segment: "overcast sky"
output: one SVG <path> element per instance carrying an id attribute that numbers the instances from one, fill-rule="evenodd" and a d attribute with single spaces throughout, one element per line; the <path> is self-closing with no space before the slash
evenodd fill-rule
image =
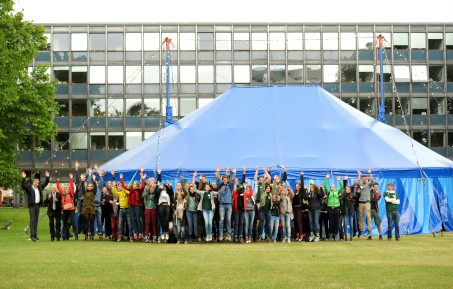
<path id="1" fill-rule="evenodd" d="M 50 23 L 125 23 L 206 22 L 263 22 L 267 23 L 278 22 L 314 22 L 318 23 L 379 22 L 400 23 L 431 22 L 448 22 L 453 23 L 453 0 L 410 1 L 404 0 L 384 0 L 374 1 L 352 0 L 317 0 L 313 1 L 301 0 L 278 0 L 274 1 L 256 0 L 228 0 L 224 1 L 204 0 L 173 0 L 169 1 L 157 0 L 15 0 L 17 11 L 24 10 L 25 19 L 41 24 Z"/>

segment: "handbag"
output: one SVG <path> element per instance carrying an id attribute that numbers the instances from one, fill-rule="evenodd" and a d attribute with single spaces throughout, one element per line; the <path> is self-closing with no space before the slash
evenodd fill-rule
<path id="1" fill-rule="evenodd" d="M 63 206 L 63 210 L 73 210 L 75 209 L 71 194 L 69 194 L 70 198 L 71 198 L 71 202 L 65 203 Z M 65 198 L 66 200 L 66 197 Z"/>

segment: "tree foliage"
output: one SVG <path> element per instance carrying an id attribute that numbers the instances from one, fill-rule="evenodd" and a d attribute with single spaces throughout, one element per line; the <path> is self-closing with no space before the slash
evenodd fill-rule
<path id="1" fill-rule="evenodd" d="M 44 143 L 49 143 L 52 137 L 56 135 L 58 128 L 53 120 L 54 114 L 58 112 L 59 106 L 55 99 L 55 88 L 47 73 L 48 67 L 44 66 L 36 66 L 29 72 L 29 68 L 40 49 L 46 49 L 47 41 L 44 35 L 44 28 L 24 20 L 22 12 L 13 12 L 14 2 L 10 0 L 2 0 L 0 4 L 0 129 L 0 187 L 14 187 L 20 179 L 19 171 L 16 167 L 16 160 L 19 148 L 28 149 L 39 147 Z"/>

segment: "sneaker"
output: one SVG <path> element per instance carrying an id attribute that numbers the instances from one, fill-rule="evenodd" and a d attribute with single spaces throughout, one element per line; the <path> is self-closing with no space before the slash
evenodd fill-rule
<path id="1" fill-rule="evenodd" d="M 318 237 L 320 236 L 316 236 L 314 240 L 314 242 L 318 242 L 320 238 Z"/>
<path id="2" fill-rule="evenodd" d="M 367 240 L 372 240 L 372 236 L 370 235 L 368 235 Z"/>
<path id="3" fill-rule="evenodd" d="M 312 242 L 315 238 L 315 237 L 312 233 L 309 238 L 309 242 Z"/>
<path id="4" fill-rule="evenodd" d="M 353 241 L 353 237 L 351 236 L 349 239 L 349 241 Z"/>
<path id="5" fill-rule="evenodd" d="M 136 232 L 133 236 L 133 237 L 136 241 L 138 239 L 138 235 Z"/>
<path id="6" fill-rule="evenodd" d="M 398 238 L 394 239 L 397 241 L 400 241 L 400 239 Z"/>
<path id="7" fill-rule="evenodd" d="M 238 243 L 239 241 L 237 237 L 234 237 L 233 241 L 234 243 Z"/>
<path id="8" fill-rule="evenodd" d="M 129 239 L 130 241 L 131 242 L 132 242 L 133 244 L 134 240 L 132 236 L 131 235 Z"/>
<path id="9" fill-rule="evenodd" d="M 117 242 L 120 242 L 122 240 L 122 236 L 120 234 L 117 239 Z"/>
<path id="10" fill-rule="evenodd" d="M 387 240 L 390 241 L 391 241 L 392 238 L 388 237 Z"/>
<path id="11" fill-rule="evenodd" d="M 165 239 L 165 234 L 161 234 L 160 240 L 164 241 Z"/>
<path id="12" fill-rule="evenodd" d="M 231 236 L 229 235 L 228 234 L 225 238 L 226 241 L 231 241 Z"/>
<path id="13" fill-rule="evenodd" d="M 287 243 L 291 243 L 291 239 L 289 237 L 287 240 Z M 299 239 L 299 241 L 300 241 L 300 240 Z"/>
<path id="14" fill-rule="evenodd" d="M 379 235 L 379 240 L 382 241 L 383 240 L 382 235 Z"/>
<path id="15" fill-rule="evenodd" d="M 177 243 L 178 244 L 182 243 L 178 240 Z"/>
<path id="16" fill-rule="evenodd" d="M 282 241 L 283 242 L 287 242 L 289 240 L 285 237 Z"/>
<path id="17" fill-rule="evenodd" d="M 100 240 L 104 239 L 103 238 L 103 234 L 98 234 Z"/>
<path id="18" fill-rule="evenodd" d="M 165 240 L 168 241 L 169 239 L 169 235 L 167 232 L 165 235 Z"/>
<path id="19" fill-rule="evenodd" d="M 150 242 L 149 241 L 149 237 L 147 236 L 145 236 L 144 241 L 146 243 Z"/>
<path id="20" fill-rule="evenodd" d="M 276 243 L 277 242 L 276 239 L 271 240 L 271 239 L 269 240 L 273 243 Z"/>

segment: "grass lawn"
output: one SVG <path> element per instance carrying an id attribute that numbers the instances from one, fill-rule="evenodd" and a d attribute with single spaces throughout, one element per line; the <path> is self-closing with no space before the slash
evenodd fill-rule
<path id="1" fill-rule="evenodd" d="M 38 226 L 40 241 L 33 243 L 24 232 L 29 220 L 27 209 L 0 208 L 0 228 L 4 227 L 7 219 L 13 218 L 11 230 L 0 230 L 0 288 L 207 288 L 453 288 L 453 234 L 449 232 L 435 238 L 431 234 L 402 236 L 401 242 L 356 239 L 352 242 L 284 243 L 219 244 L 153 244 L 122 242 L 118 243 L 106 240 L 50 242 L 47 216 L 43 217 Z M 46 211 L 41 209 L 41 215 Z"/>

